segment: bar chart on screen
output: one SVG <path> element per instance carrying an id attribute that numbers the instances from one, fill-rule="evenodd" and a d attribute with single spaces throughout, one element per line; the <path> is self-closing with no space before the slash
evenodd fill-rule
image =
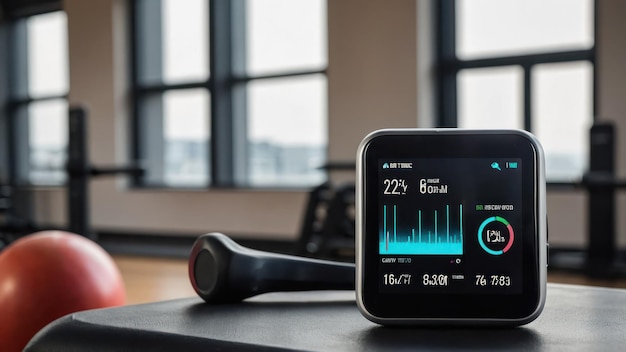
<path id="1" fill-rule="evenodd" d="M 402 212 L 404 218 L 409 214 L 415 219 L 410 220 L 412 226 L 406 226 L 407 221 L 403 221 L 404 226 L 398 226 L 398 216 L 400 210 L 396 204 L 383 205 L 382 212 L 382 226 L 379 238 L 379 254 L 424 255 L 463 255 L 463 204 L 453 205 L 446 204 L 439 209 L 418 209 L 408 213 Z"/>

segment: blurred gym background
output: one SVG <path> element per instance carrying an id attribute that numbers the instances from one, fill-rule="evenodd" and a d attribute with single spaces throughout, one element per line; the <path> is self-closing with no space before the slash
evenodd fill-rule
<path id="1" fill-rule="evenodd" d="M 260 0 L 0 0 L 0 253 L 15 240 L 38 230 L 68 230 L 94 240 L 113 255 L 127 286 L 128 304 L 193 295 L 187 279 L 185 259 L 196 236 L 213 231 L 225 233 L 244 245 L 272 251 L 351 261 L 353 253 L 354 158 L 359 141 L 371 130 L 388 127 L 524 128 L 536 134 L 547 150 L 549 237 L 551 248 L 550 280 L 625 287 L 623 257 L 626 238 L 626 203 L 621 178 L 626 175 L 626 42 L 625 3 L 618 0 L 500 1 L 496 0 L 298 1 Z"/>

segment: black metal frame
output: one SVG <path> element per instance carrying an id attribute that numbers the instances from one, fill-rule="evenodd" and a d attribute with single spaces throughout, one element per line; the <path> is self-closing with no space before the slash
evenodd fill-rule
<path id="1" fill-rule="evenodd" d="M 246 8 L 244 0 L 211 0 L 209 8 L 209 62 L 209 80 L 176 84 L 141 84 L 138 74 L 139 43 L 138 38 L 138 15 L 137 0 L 132 0 L 131 5 L 131 58 L 133 109 L 131 143 L 133 160 L 141 160 L 142 152 L 141 131 L 147 128 L 142 124 L 140 111 L 142 99 L 151 94 L 159 94 L 171 90 L 195 88 L 205 89 L 210 93 L 211 107 L 211 134 L 209 159 L 210 181 L 208 188 L 220 188 L 249 187 L 243 178 L 246 174 L 247 144 L 245 133 L 247 122 L 246 90 L 244 85 L 254 80 L 271 79 L 319 74 L 326 74 L 326 70 L 307 70 L 279 73 L 268 75 L 250 75 L 245 73 L 245 20 Z M 173 188 L 166 185 L 148 185 L 143 177 L 135 177 L 132 184 L 136 187 L 154 187 Z"/>
<path id="2" fill-rule="evenodd" d="M 436 54 L 437 70 L 436 105 L 439 127 L 457 127 L 457 75 L 460 70 L 471 68 L 482 68 L 502 66 L 520 66 L 523 70 L 523 83 L 524 87 L 523 104 L 524 128 L 532 132 L 531 111 L 532 102 L 531 97 L 531 73 L 532 67 L 539 64 L 550 63 L 580 61 L 588 61 L 592 63 L 594 72 L 593 107 L 594 120 L 596 112 L 596 96 L 595 81 L 596 73 L 595 44 L 589 49 L 525 55 L 496 57 L 466 60 L 461 60 L 456 57 L 455 19 L 456 17 L 455 0 L 437 0 L 435 8 L 437 21 L 437 41 Z M 594 18 L 597 16 L 596 6 L 594 1 Z M 597 26 L 597 20 L 594 19 L 594 26 Z"/>

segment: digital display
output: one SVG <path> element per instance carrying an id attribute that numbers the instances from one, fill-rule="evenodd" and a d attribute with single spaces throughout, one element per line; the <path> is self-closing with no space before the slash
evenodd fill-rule
<path id="1" fill-rule="evenodd" d="M 379 159 L 379 220 L 378 253 L 380 257 L 379 274 L 379 287 L 381 292 L 414 292 L 450 294 L 484 293 L 513 294 L 522 292 L 522 263 L 523 247 L 515 235 L 523 233 L 521 210 L 522 206 L 522 159 L 512 158 L 461 158 Z"/>
<path id="2" fill-rule="evenodd" d="M 523 324 L 536 318 L 545 303 L 546 265 L 547 261 L 544 157 L 540 144 L 532 135 L 518 130 L 399 129 L 377 131 L 367 136 L 360 145 L 357 162 L 357 303 L 362 313 L 370 320 L 385 324 L 429 324 L 435 322 L 467 324 L 471 322 L 502 324 Z"/>

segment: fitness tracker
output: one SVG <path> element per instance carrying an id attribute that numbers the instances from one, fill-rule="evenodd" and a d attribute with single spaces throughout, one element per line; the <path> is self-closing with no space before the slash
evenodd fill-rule
<path id="1" fill-rule="evenodd" d="M 544 157 L 541 146 L 532 134 L 518 130 L 410 129 L 389 129 L 372 132 L 360 144 L 357 159 L 356 240 L 356 290 L 359 309 L 366 318 L 379 324 L 520 325 L 534 320 L 542 311 L 546 295 L 547 240 Z"/>

